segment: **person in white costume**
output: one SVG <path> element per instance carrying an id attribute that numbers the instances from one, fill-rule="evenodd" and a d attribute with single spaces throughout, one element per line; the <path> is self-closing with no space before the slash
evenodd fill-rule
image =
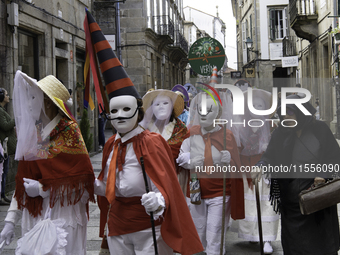
<path id="1" fill-rule="evenodd" d="M 59 220 L 61 231 L 53 254 L 65 254 L 82 255 L 86 254 L 87 227 L 88 215 L 86 208 L 89 198 L 94 202 L 93 183 L 95 178 L 90 160 L 78 126 L 71 115 L 66 110 L 64 104 L 69 98 L 69 93 L 62 83 L 51 74 L 38 82 L 20 71 L 16 72 L 14 83 L 13 103 L 18 139 L 18 144 L 15 157 L 19 162 L 16 178 L 16 188 L 5 221 L 5 225 L 0 235 L 0 243 L 4 241 L 8 246 L 14 237 L 14 226 L 21 218 L 22 236 L 31 235 L 34 228 L 46 216 L 52 220 Z M 46 248 L 43 241 L 40 247 L 32 247 L 32 254 L 37 254 Z M 21 248 L 19 238 L 16 254 L 21 254 L 22 249 L 27 253 L 27 246 Z M 33 238 L 30 242 L 39 242 L 38 238 Z M 37 120 L 42 122 L 36 124 Z"/>
<path id="2" fill-rule="evenodd" d="M 191 169 L 193 174 L 198 167 L 204 171 L 196 174 L 200 183 L 201 195 L 202 199 L 200 204 L 190 204 L 190 211 L 200 238 L 207 254 L 212 255 L 220 254 L 221 238 L 222 229 L 223 187 L 223 179 L 221 174 L 211 173 L 207 170 L 209 166 L 217 166 L 230 165 L 238 169 L 240 166 L 240 161 L 236 141 L 231 131 L 227 128 L 225 136 L 223 128 L 218 125 L 214 126 L 214 119 L 219 119 L 223 111 L 221 105 L 216 98 L 216 103 L 212 98 L 208 97 L 206 99 L 207 114 L 203 114 L 202 108 L 199 103 L 203 94 L 199 94 L 192 100 L 199 105 L 190 108 L 190 114 L 193 118 L 193 125 L 190 131 L 190 137 L 183 141 L 177 161 L 179 165 L 187 169 Z M 231 215 L 235 219 L 240 219 L 244 218 L 243 198 L 243 182 L 242 178 L 233 178 L 229 175 L 226 179 L 225 220 L 225 232 Z M 222 145 L 226 140 L 226 148 Z M 199 121 L 197 126 L 195 120 Z"/>
<path id="3" fill-rule="evenodd" d="M 247 124 L 249 120 L 251 126 L 247 125 L 246 126 L 238 125 L 241 144 L 240 151 L 240 157 L 242 166 L 254 166 L 260 160 L 262 155 L 266 149 L 270 140 L 271 122 L 265 121 L 265 119 L 269 119 L 269 116 L 262 116 L 253 114 L 249 109 L 248 104 L 248 92 L 244 91 L 245 101 L 245 114 L 240 117 Z M 264 250 L 264 254 L 271 254 L 273 251 L 271 241 L 275 241 L 277 237 L 279 221 L 279 215 L 275 213 L 269 200 L 270 194 L 270 186 L 269 181 L 264 174 L 259 183 L 262 228 L 263 232 Z M 232 231 L 238 232 L 238 236 L 243 239 L 253 242 L 259 242 L 259 237 L 255 193 L 255 189 L 250 189 L 248 185 L 244 185 L 245 189 L 245 219 L 233 222 L 231 228 Z M 252 89 L 253 96 L 252 100 L 254 108 L 258 110 L 268 110 L 271 106 L 271 93 L 260 89 Z M 244 180 L 245 184 L 248 181 Z"/>

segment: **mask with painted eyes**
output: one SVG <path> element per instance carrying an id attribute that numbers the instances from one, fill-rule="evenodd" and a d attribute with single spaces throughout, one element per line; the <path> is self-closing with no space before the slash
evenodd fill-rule
<path id="1" fill-rule="evenodd" d="M 152 104 L 152 110 L 157 120 L 165 120 L 169 119 L 173 110 L 173 107 L 172 100 L 167 96 L 160 95 L 155 98 Z"/>
<path id="2" fill-rule="evenodd" d="M 138 117 L 138 107 L 136 98 L 132 96 L 128 95 L 123 95 L 125 96 L 119 96 L 115 97 L 110 100 L 110 119 L 113 126 L 117 131 L 118 133 L 123 134 L 124 134 L 132 130 L 136 125 Z"/>
<path id="3" fill-rule="evenodd" d="M 218 102 L 216 105 L 212 98 L 207 98 L 206 101 L 207 107 L 206 111 L 207 113 L 206 115 L 202 115 L 202 110 L 201 105 L 198 105 L 197 110 L 198 110 L 199 118 L 199 122 L 201 127 L 208 127 L 212 125 L 213 125 L 214 121 L 215 118 L 216 120 L 219 113 L 219 109 Z"/>

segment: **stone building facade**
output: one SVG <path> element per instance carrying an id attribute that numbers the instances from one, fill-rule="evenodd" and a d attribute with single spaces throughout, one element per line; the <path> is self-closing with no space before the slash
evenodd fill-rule
<path id="1" fill-rule="evenodd" d="M 164 89 L 170 89 L 177 84 L 184 84 L 185 78 L 185 69 L 187 62 L 188 44 L 184 37 L 183 0 L 131 0 L 123 2 L 119 4 L 119 10 L 117 13 L 117 2 L 113 5 L 107 1 L 100 1 L 96 0 L 94 4 L 94 10 L 95 18 L 105 34 L 115 34 L 117 42 L 117 56 L 121 61 L 126 71 L 134 84 L 142 96 L 151 88 Z M 109 15 L 106 16 L 101 14 L 110 12 L 111 5 L 113 9 L 114 15 L 119 15 L 120 38 L 117 27 L 117 23 L 112 20 L 108 20 Z"/>

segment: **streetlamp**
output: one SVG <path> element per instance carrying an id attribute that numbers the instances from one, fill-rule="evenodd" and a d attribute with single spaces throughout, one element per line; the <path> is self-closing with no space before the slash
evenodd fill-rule
<path id="1" fill-rule="evenodd" d="M 247 49 L 247 63 L 248 61 L 249 51 L 253 52 L 257 54 L 258 54 L 258 51 L 254 50 L 253 49 L 253 42 L 251 38 L 249 37 L 247 37 L 245 42 Z"/>

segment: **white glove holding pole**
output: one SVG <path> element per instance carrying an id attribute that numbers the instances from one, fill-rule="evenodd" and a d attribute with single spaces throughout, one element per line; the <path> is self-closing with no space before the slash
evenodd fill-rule
<path id="1" fill-rule="evenodd" d="M 13 223 L 11 222 L 6 222 L 4 227 L 0 234 L 0 245 L 4 240 L 5 242 L 5 244 L 8 245 L 12 242 L 15 236 L 14 231 L 14 227 L 15 227 Z"/>
<path id="2" fill-rule="evenodd" d="M 231 160 L 231 155 L 229 151 L 227 150 L 222 150 L 221 153 L 221 163 L 223 163 L 229 165 Z"/>
<path id="3" fill-rule="evenodd" d="M 145 208 L 146 212 L 153 212 L 157 210 L 160 206 L 164 207 L 164 203 L 162 203 L 160 199 L 161 194 L 157 195 L 157 193 L 151 191 L 151 192 L 143 194 L 141 199 L 141 203 Z"/>
<path id="4" fill-rule="evenodd" d="M 255 168 L 254 166 L 252 173 L 251 171 L 251 176 L 253 184 L 255 184 L 255 182 L 259 182 L 261 180 L 262 174 L 262 168 L 257 166 Z"/>

